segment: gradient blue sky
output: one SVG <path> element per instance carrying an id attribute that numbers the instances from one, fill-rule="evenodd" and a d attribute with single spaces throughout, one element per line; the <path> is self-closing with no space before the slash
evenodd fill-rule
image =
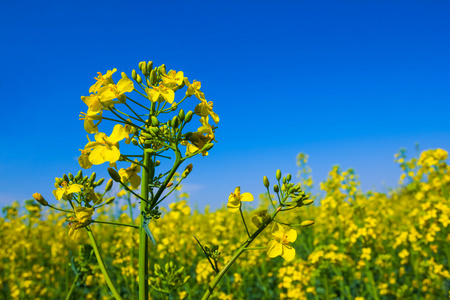
<path id="1" fill-rule="evenodd" d="M 116 68 L 129 74 L 143 60 L 153 60 L 157 66 L 165 62 L 168 69 L 183 70 L 188 78 L 200 80 L 207 99 L 212 102 L 221 119 L 216 136 L 218 142 L 208 157 L 193 158 L 194 170 L 185 183 L 186 190 L 200 207 L 210 204 L 214 208 L 220 207 L 238 184 L 243 192 L 262 193 L 262 176 L 274 177 L 276 169 L 296 174 L 295 156 L 300 152 L 309 154 L 315 182 L 324 180 L 332 166 L 338 164 L 344 169 L 352 167 L 360 175 L 363 191 L 396 186 L 400 171 L 393 161 L 393 156 L 402 146 L 414 153 L 414 143 L 419 142 L 421 149 L 438 148 L 450 149 L 450 88 L 450 1 L 129 1 L 3 1 L 0 7 L 1 54 L 0 73 L 2 136 L 0 151 L 0 206 L 30 198 L 38 190 L 50 201 L 54 177 L 79 170 L 76 158 L 87 140 L 78 113 L 87 109 L 79 96 L 87 94 L 96 72 Z M 106 165 L 101 165 L 90 170 L 105 174 Z"/>

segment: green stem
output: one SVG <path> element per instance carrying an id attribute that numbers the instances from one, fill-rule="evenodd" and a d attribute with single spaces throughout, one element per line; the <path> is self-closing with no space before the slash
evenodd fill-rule
<path id="1" fill-rule="evenodd" d="M 280 210 L 279 207 L 272 215 L 270 219 L 264 223 L 263 223 L 261 227 L 251 235 L 243 245 L 239 248 L 231 259 L 215 277 L 208 287 L 203 296 L 200 300 L 205 300 L 209 299 L 213 291 L 219 282 L 230 268 L 237 259 L 247 248 L 253 241 L 273 220 Z"/>
<path id="2" fill-rule="evenodd" d="M 131 227 L 139 229 L 140 227 L 136 225 L 132 224 L 127 224 L 115 222 L 101 221 L 92 220 L 93 223 L 100 223 L 104 224 L 117 225 L 122 226 Z"/>
<path id="3" fill-rule="evenodd" d="M 77 274 L 74 280 L 73 281 L 73 282 L 69 291 L 66 297 L 66 300 L 70 300 L 70 299 L 75 288 L 76 283 L 80 275 L 81 274 Z"/>
<path id="4" fill-rule="evenodd" d="M 250 237 L 250 232 L 249 234 L 248 228 L 245 221 L 242 210 L 242 202 L 241 205 L 239 207 L 240 214 L 242 218 L 244 224 L 248 237 Z"/>
<path id="5" fill-rule="evenodd" d="M 153 168 L 151 156 L 151 153 L 144 151 L 144 167 L 142 170 L 141 193 L 140 198 L 145 201 L 141 201 L 140 208 L 141 213 L 140 218 L 140 226 L 139 233 L 140 237 L 139 244 L 139 300 L 148 300 L 148 294 L 149 290 L 148 281 L 148 238 L 146 233 L 144 229 L 144 216 L 147 212 L 149 191 L 148 189 L 149 183 L 153 178 L 153 171 L 149 168 Z"/>
<path id="6" fill-rule="evenodd" d="M 48 206 L 52 208 L 53 209 L 64 212 L 70 213 L 74 212 L 72 211 L 61 209 L 58 208 L 49 204 Z"/>
<path id="7" fill-rule="evenodd" d="M 122 300 L 122 299 L 115 287 L 109 276 L 109 274 L 104 263 L 94 236 L 90 227 L 91 226 L 87 226 L 86 229 L 92 245 L 94 250 L 95 255 L 97 259 L 99 266 L 106 282 L 116 300 Z"/>

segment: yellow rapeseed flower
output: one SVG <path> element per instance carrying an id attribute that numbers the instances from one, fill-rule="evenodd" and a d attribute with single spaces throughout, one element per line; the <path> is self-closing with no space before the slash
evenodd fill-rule
<path id="1" fill-rule="evenodd" d="M 90 87 L 89 91 L 90 93 L 97 92 L 103 84 L 103 86 L 106 86 L 109 82 L 110 84 L 112 74 L 116 72 L 117 70 L 115 67 L 112 71 L 110 70 L 109 69 L 105 75 L 103 75 L 99 72 L 97 73 L 98 75 L 99 76 L 94 78 L 98 81 L 95 84 Z"/>
<path id="2" fill-rule="evenodd" d="M 268 243 L 268 249 L 267 253 L 270 258 L 276 257 L 280 255 L 287 261 L 291 261 L 295 256 L 295 249 L 289 244 L 295 241 L 297 237 L 297 233 L 296 230 L 277 224 L 279 223 L 274 223 L 272 230 L 273 239 Z"/>
<path id="3" fill-rule="evenodd" d="M 192 84 L 189 81 L 187 77 L 185 77 L 184 80 L 185 83 L 188 88 L 186 92 L 186 95 L 189 97 L 193 95 L 194 95 L 200 100 L 204 100 L 205 98 L 205 97 L 204 93 L 200 91 L 201 86 L 201 82 L 199 81 L 194 80 Z"/>
<path id="4" fill-rule="evenodd" d="M 168 88 L 162 84 L 161 85 L 150 88 L 146 88 L 145 91 L 147 94 L 151 102 L 160 102 L 165 101 L 171 104 L 172 104 L 175 98 L 175 95 L 173 90 Z"/>
<path id="5" fill-rule="evenodd" d="M 163 74 L 162 76 L 162 80 L 165 86 L 172 89 L 177 88 L 175 87 L 180 86 L 183 84 L 184 78 L 184 74 L 182 71 L 176 72 L 175 70 L 171 70 L 168 74 Z"/>
<path id="6" fill-rule="evenodd" d="M 249 202 L 254 200 L 253 194 L 249 193 L 245 193 L 241 194 L 240 191 L 240 187 L 236 187 L 234 193 L 231 193 L 228 199 L 228 203 L 227 205 L 228 209 L 230 212 L 234 212 L 238 211 L 241 206 L 241 201 L 244 201 Z"/>
<path id="7" fill-rule="evenodd" d="M 99 89 L 98 93 L 100 96 L 100 101 L 102 102 L 106 102 L 112 100 L 116 98 L 122 103 L 124 103 L 126 99 L 126 97 L 124 93 L 133 91 L 134 87 L 133 82 L 128 78 L 121 78 L 117 84 L 110 84 Z"/>
<path id="8" fill-rule="evenodd" d="M 141 169 L 140 165 L 136 163 L 132 163 L 132 165 L 126 169 L 121 168 L 118 172 L 122 180 L 122 182 L 126 182 L 126 181 L 130 182 L 131 186 L 130 188 L 133 190 L 138 188 L 141 182 L 141 178 L 138 174 L 141 170 Z M 137 158 L 136 161 L 137 163 Z"/>
<path id="9" fill-rule="evenodd" d="M 101 132 L 96 134 L 95 137 L 96 142 L 91 142 L 86 145 L 84 149 L 92 149 L 92 151 L 89 155 L 89 160 L 92 164 L 97 165 L 101 164 L 107 161 L 111 163 L 115 163 L 120 157 L 119 145 L 118 142 L 122 140 L 128 136 L 122 125 L 115 125 L 112 133 L 109 137 L 104 133 Z"/>
<path id="10" fill-rule="evenodd" d="M 53 193 L 55 197 L 57 200 L 61 200 L 63 197 L 73 193 L 77 193 L 81 191 L 82 185 L 77 184 L 67 185 L 69 184 L 65 181 L 61 183 L 61 187 L 60 187 L 53 191 Z"/>
<path id="11" fill-rule="evenodd" d="M 74 239 L 76 231 L 81 228 L 83 228 L 91 224 L 92 222 L 93 208 L 80 207 L 76 207 L 74 208 L 75 212 L 75 216 L 70 219 L 71 222 L 69 224 L 70 229 L 68 235 L 73 239 Z"/>

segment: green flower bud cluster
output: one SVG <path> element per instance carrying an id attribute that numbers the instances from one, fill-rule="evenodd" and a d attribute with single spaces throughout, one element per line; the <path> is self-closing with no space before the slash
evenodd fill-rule
<path id="1" fill-rule="evenodd" d="M 92 284 L 93 275 L 94 273 L 91 267 L 95 262 L 95 258 L 93 248 L 91 245 L 86 244 L 78 246 L 78 253 L 77 257 L 72 256 L 69 265 L 72 269 L 75 274 L 79 276 L 78 284 L 88 286 Z"/>
<path id="2" fill-rule="evenodd" d="M 205 250 L 206 255 L 215 261 L 217 261 L 219 258 L 221 253 L 220 252 L 218 249 L 219 249 L 219 246 L 217 245 L 213 245 L 213 247 L 211 249 L 207 246 L 204 247 L 204 252 Z"/>
<path id="3" fill-rule="evenodd" d="M 97 181 L 95 181 L 96 177 L 96 173 L 94 172 L 92 173 L 90 177 L 86 176 L 83 177 L 83 174 L 81 169 L 77 174 L 75 177 L 72 173 L 65 174 L 60 178 L 56 177 L 55 180 L 55 188 L 57 188 L 62 187 L 64 182 L 68 186 L 74 184 L 78 184 L 86 186 L 84 187 L 89 187 L 94 188 L 99 186 L 102 185 L 105 179 L 103 178 L 102 178 Z"/>
<path id="4" fill-rule="evenodd" d="M 149 277 L 150 285 L 156 290 L 168 294 L 172 291 L 177 289 L 185 284 L 190 278 L 190 276 L 184 276 L 184 267 L 177 268 L 172 261 L 165 264 L 164 269 L 158 264 L 154 264 L 154 276 Z"/>

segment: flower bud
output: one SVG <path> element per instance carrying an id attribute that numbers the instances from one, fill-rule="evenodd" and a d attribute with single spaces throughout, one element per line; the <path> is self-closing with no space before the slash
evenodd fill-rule
<path id="1" fill-rule="evenodd" d="M 102 185 L 102 183 L 103 183 L 105 179 L 104 178 L 100 178 L 102 179 L 98 179 L 100 180 L 93 185 L 98 186 Z"/>
<path id="2" fill-rule="evenodd" d="M 276 172 L 276 179 L 279 180 L 281 179 L 281 171 L 278 169 Z"/>
<path id="3" fill-rule="evenodd" d="M 191 164 L 189 164 L 185 169 L 182 174 L 181 176 L 182 178 L 186 178 L 192 170 L 193 169 L 193 165 Z"/>
<path id="4" fill-rule="evenodd" d="M 147 77 L 146 82 L 148 87 L 150 87 L 151 86 L 151 82 Z"/>
<path id="5" fill-rule="evenodd" d="M 110 176 L 115 182 L 121 182 L 121 178 L 117 171 L 114 169 L 110 167 L 107 169 Z"/>
<path id="6" fill-rule="evenodd" d="M 185 114 L 183 109 L 180 109 L 179 113 L 178 114 L 178 118 L 181 120 L 179 121 L 183 121 L 185 118 Z"/>
<path id="7" fill-rule="evenodd" d="M 151 61 L 150 60 L 147 64 L 147 69 L 149 73 L 153 68 L 153 62 Z"/>
<path id="8" fill-rule="evenodd" d="M 150 82 L 152 86 L 156 86 L 158 82 L 158 77 L 156 73 L 156 70 L 153 69 L 150 73 Z"/>
<path id="9" fill-rule="evenodd" d="M 163 64 L 157 68 L 158 73 L 161 74 L 165 75 L 167 74 L 165 64 Z"/>
<path id="10" fill-rule="evenodd" d="M 179 124 L 179 118 L 176 116 L 174 116 L 171 121 L 171 127 L 173 128 L 177 128 Z"/>
<path id="11" fill-rule="evenodd" d="M 136 76 L 136 80 L 138 83 L 142 83 L 142 79 L 140 75 L 138 73 Z"/>
<path id="12" fill-rule="evenodd" d="M 203 147 L 202 151 L 208 151 L 213 148 L 214 144 L 213 143 L 209 143 L 207 144 Z"/>
<path id="13" fill-rule="evenodd" d="M 63 181 L 69 182 L 70 181 L 67 175 L 65 173 L 63 176 Z"/>
<path id="14" fill-rule="evenodd" d="M 302 201 L 302 204 L 305 205 L 309 205 L 313 203 L 315 201 L 313 199 L 310 199 Z"/>
<path id="15" fill-rule="evenodd" d="M 83 176 L 82 171 L 83 170 L 79 170 L 79 171 L 75 177 L 75 181 L 77 181 L 81 180 Z"/>
<path id="16" fill-rule="evenodd" d="M 316 222 L 312 220 L 305 220 L 307 221 L 303 221 L 300 225 L 303 227 L 306 227 L 311 226 Z"/>
<path id="17" fill-rule="evenodd" d="M 193 114 L 193 112 L 192 111 L 188 111 L 186 115 L 185 116 L 184 121 L 185 119 L 185 123 L 189 123 L 191 121 Z"/>
<path id="18" fill-rule="evenodd" d="M 122 79 L 128 79 L 128 76 L 125 74 L 127 73 L 121 72 Z"/>
<path id="19" fill-rule="evenodd" d="M 279 188 L 278 185 L 275 184 L 273 187 L 274 192 L 277 193 L 279 192 Z"/>
<path id="20" fill-rule="evenodd" d="M 171 110 L 174 111 L 177 109 L 178 104 L 175 102 L 173 102 L 171 106 Z"/>
<path id="21" fill-rule="evenodd" d="M 289 181 L 291 181 L 292 177 L 291 174 L 287 174 L 286 176 L 286 180 Z"/>
<path id="22" fill-rule="evenodd" d="M 69 173 L 68 174 L 69 181 L 73 181 L 74 179 L 74 178 L 73 174 Z"/>
<path id="23" fill-rule="evenodd" d="M 107 183 L 105 188 L 105 192 L 109 191 L 109 189 L 110 191 L 113 185 L 113 180 L 111 179 L 109 179 Z"/>
<path id="24" fill-rule="evenodd" d="M 109 204 L 113 202 L 115 199 L 115 197 L 112 197 L 108 198 L 105 202 L 105 204 Z"/>
<path id="25" fill-rule="evenodd" d="M 151 122 L 152 126 L 157 126 L 159 125 L 159 121 L 156 116 L 151 116 Z"/>
<path id="26" fill-rule="evenodd" d="M 138 146 L 139 144 L 139 143 L 136 139 L 132 139 L 131 141 L 133 145 Z"/>
<path id="27" fill-rule="evenodd" d="M 143 62 L 140 62 L 138 66 L 139 66 L 139 68 L 142 72 L 145 76 L 145 74 L 147 71 L 147 63 L 145 61 L 141 61 Z"/>
<path id="28" fill-rule="evenodd" d="M 93 172 L 90 177 L 89 180 L 89 181 L 91 184 L 95 181 L 96 175 L 96 174 L 97 173 Z"/>
<path id="29" fill-rule="evenodd" d="M 158 159 L 154 164 L 155 166 L 159 166 L 160 165 L 160 161 Z"/>
<path id="30" fill-rule="evenodd" d="M 43 206 L 48 206 L 48 203 L 40 193 L 35 193 L 32 195 L 35 200 Z"/>
<path id="31" fill-rule="evenodd" d="M 134 80 L 136 80 L 137 76 L 137 74 L 135 70 L 133 68 L 131 75 Z"/>
<path id="32" fill-rule="evenodd" d="M 270 184 L 268 179 L 267 176 L 264 176 L 263 179 L 263 183 L 266 188 L 268 188 Z"/>

